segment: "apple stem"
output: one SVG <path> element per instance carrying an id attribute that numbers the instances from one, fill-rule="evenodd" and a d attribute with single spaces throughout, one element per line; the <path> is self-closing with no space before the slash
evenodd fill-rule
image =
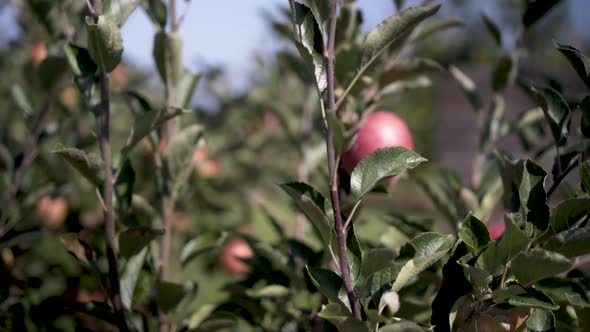
<path id="1" fill-rule="evenodd" d="M 336 232 L 339 250 L 338 254 L 340 263 L 340 271 L 343 282 L 353 314 L 357 320 L 362 320 L 359 304 L 351 281 L 350 270 L 347 254 L 346 241 L 346 230 L 343 223 L 340 205 L 339 190 L 337 178 L 337 162 L 332 128 L 326 120 L 326 145 L 327 151 L 330 182 L 330 194 L 334 215 Z M 332 10 L 330 18 L 330 22 L 327 46 L 324 53 L 327 64 L 327 88 L 328 112 L 336 113 L 335 86 L 335 45 L 337 13 L 338 0 L 332 0 Z"/>
<path id="2" fill-rule="evenodd" d="M 120 330 L 125 332 L 130 330 L 127 324 L 121 298 L 118 262 L 116 251 L 116 232 L 113 208 L 113 200 L 114 188 L 112 168 L 110 133 L 110 101 L 109 80 L 108 75 L 104 70 L 100 70 L 99 74 L 100 86 L 100 108 L 99 131 L 98 135 L 101 157 L 104 163 L 105 178 L 103 186 L 103 196 L 102 201 L 104 205 L 103 209 L 105 228 L 105 242 L 108 265 L 108 275 L 110 286 L 110 296 L 117 324 Z M 96 23 L 103 10 L 102 0 L 95 0 L 92 13 Z"/>

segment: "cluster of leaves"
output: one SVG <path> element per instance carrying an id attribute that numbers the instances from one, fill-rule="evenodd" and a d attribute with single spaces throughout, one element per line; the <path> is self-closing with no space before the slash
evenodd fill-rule
<path id="1" fill-rule="evenodd" d="M 590 182 L 590 96 L 574 101 L 552 80 L 550 89 L 530 84 L 520 69 L 521 43 L 527 32 L 557 1 L 530 1 L 524 10 L 516 48 L 502 53 L 490 77 L 494 94 L 488 107 L 472 80 L 457 67 L 416 55 L 419 45 L 439 30 L 461 27 L 460 21 L 433 18 L 440 6 L 404 7 L 404 1 L 395 1 L 398 11 L 364 36 L 361 32 L 362 14 L 354 1 L 292 0 L 279 21 L 270 19 L 276 33 L 294 43 L 300 55 L 280 50 L 265 79 L 240 97 L 216 91 L 218 74 L 214 69 L 204 75 L 219 104 L 214 110 L 192 109 L 200 125 L 186 115 L 201 76 L 190 73 L 183 65 L 181 38 L 170 26 L 168 7 L 163 1 L 105 0 L 103 17 L 86 21 L 87 9 L 80 1 L 53 2 L 29 0 L 22 7 L 23 21 L 42 22 L 45 37 L 55 41 L 41 65 L 0 65 L 9 69 L 25 67 L 8 91 L 17 112 L 0 113 L 3 125 L 2 137 L 0 148 L 0 184 L 2 203 L 0 234 L 2 293 L 0 326 L 15 330 L 35 330 L 37 324 L 61 330 L 107 329 L 117 324 L 109 301 L 108 270 L 97 194 L 103 192 L 104 168 L 92 129 L 100 112 L 99 73 L 117 71 L 123 51 L 119 28 L 140 5 L 156 27 L 153 56 L 163 96 L 147 95 L 144 76 L 121 88 L 111 84 L 112 93 L 115 194 L 121 297 L 127 321 L 133 330 L 154 330 L 164 325 L 190 331 L 243 330 L 287 331 L 302 330 L 347 331 L 498 330 L 550 331 L 587 328 L 589 278 L 581 271 L 589 248 Z M 359 121 L 378 108 L 387 108 L 433 85 L 427 73 L 447 74 L 458 82 L 478 116 L 481 133 L 478 155 L 474 156 L 473 181 L 467 185 L 455 171 L 429 164 L 419 153 L 400 147 L 379 150 L 362 160 L 350 175 L 339 171 L 339 196 L 345 229 L 345 254 L 354 297 L 347 293 L 342 271 L 334 211 L 329 195 L 324 128 L 330 127 L 338 156 L 352 143 Z M 178 226 L 173 238 L 172 279 L 161 279 L 161 251 L 165 214 L 162 196 L 171 196 L 178 212 L 190 216 L 190 227 Z M 425 196 L 437 211 L 431 215 L 378 205 L 386 191 L 382 179 L 407 172 L 393 190 Z M 242 259 L 250 266 L 249 274 L 232 278 L 217 269 L 218 251 L 238 233 L 250 244 L 254 256 Z M 67 196 L 71 206 L 65 225 L 52 230 L 35 216 L 35 207 L 42 195 Z M 589 59 L 571 46 L 555 44 L 590 90 Z M 515 116 L 507 113 L 506 92 L 519 88 L 539 106 Z M 194 154 L 206 146 L 208 159 L 221 160 L 222 175 L 194 175 Z M 499 151 L 507 138 L 516 136 L 530 159 L 516 160 Z M 498 215 L 504 215 L 505 230 L 500 239 L 492 238 L 488 229 Z M 484 24 L 499 47 L 504 38 L 491 17 L 483 15 Z M 325 52 L 330 38 L 335 40 L 335 70 L 331 78 Z M 335 82 L 337 113 L 328 112 L 328 80 Z M 65 103 L 59 92 L 76 87 L 79 98 L 74 105 Z M 337 35 L 329 36 L 330 16 L 338 2 Z M 565 190 L 568 175 L 578 168 L 580 176 L 574 190 Z M 164 127 L 172 123 L 178 130 L 168 142 Z M 355 317 L 351 297 L 361 306 L 361 321 Z M 65 163 L 78 172 L 74 177 L 63 171 Z M 297 174 L 297 181 L 275 186 Z M 540 165 L 550 161 L 551 175 Z M 544 133 L 550 133 L 553 140 L 547 144 Z"/>

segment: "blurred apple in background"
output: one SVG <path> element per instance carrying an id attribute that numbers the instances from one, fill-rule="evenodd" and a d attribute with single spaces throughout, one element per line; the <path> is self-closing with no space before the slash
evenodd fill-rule
<path id="1" fill-rule="evenodd" d="M 29 57 L 31 62 L 34 66 L 38 66 L 47 56 L 47 48 L 45 42 L 41 41 L 37 42 L 30 47 L 29 52 Z"/>
<path id="2" fill-rule="evenodd" d="M 68 209 L 68 205 L 67 200 L 63 197 L 59 197 L 53 198 L 48 195 L 44 196 L 37 202 L 36 209 L 37 216 L 44 222 L 45 226 L 51 229 L 57 229 L 63 226 L 67 215 Z"/>
<path id="3" fill-rule="evenodd" d="M 498 240 L 502 235 L 505 230 L 505 225 L 502 221 L 501 223 L 497 223 L 489 226 L 489 230 L 490 236 L 492 240 Z"/>
<path id="4" fill-rule="evenodd" d="M 239 258 L 251 258 L 254 254 L 251 247 L 249 245 L 244 239 L 240 238 L 236 238 L 231 240 L 222 248 L 221 253 L 219 257 L 219 263 L 223 269 L 229 273 L 234 275 L 248 273 L 251 267 L 244 262 Z"/>

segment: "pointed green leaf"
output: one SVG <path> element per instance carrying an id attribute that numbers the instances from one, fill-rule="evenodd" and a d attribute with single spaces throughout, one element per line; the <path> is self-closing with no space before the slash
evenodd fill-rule
<path id="1" fill-rule="evenodd" d="M 339 293 L 342 288 L 343 284 L 341 277 L 337 274 L 330 270 L 319 268 L 314 268 L 308 266 L 307 271 L 312 282 L 317 287 L 319 291 L 327 297 L 330 302 L 337 303 L 342 303 L 339 297 Z"/>
<path id="2" fill-rule="evenodd" d="M 359 243 L 355 235 L 352 224 L 347 233 L 346 244 L 346 251 L 349 265 L 351 281 L 353 285 L 356 285 L 359 281 L 361 273 L 362 263 L 362 251 Z"/>
<path id="3" fill-rule="evenodd" d="M 537 98 L 539 104 L 542 108 L 554 138 L 556 144 L 560 146 L 566 143 L 569 133 L 569 128 L 571 121 L 571 114 L 569 106 L 561 94 L 553 89 L 551 88 L 538 88 L 532 87 L 531 89 Z"/>
<path id="4" fill-rule="evenodd" d="M 73 148 L 62 147 L 52 151 L 60 156 L 79 172 L 88 180 L 97 187 L 103 186 L 105 174 L 103 161 L 97 155 Z"/>
<path id="5" fill-rule="evenodd" d="M 548 331 L 555 331 L 555 317 L 552 312 L 548 310 L 536 309 L 526 321 L 526 327 L 525 332 Z"/>
<path id="6" fill-rule="evenodd" d="M 521 205 L 526 215 L 526 221 L 533 225 L 540 231 L 546 231 L 549 225 L 549 216 L 550 218 L 549 208 L 546 203 L 547 197 L 544 188 L 544 182 L 547 174 L 543 168 L 539 165 L 530 160 L 527 160 L 524 165 L 524 171 L 522 181 L 519 190 Z"/>
<path id="7" fill-rule="evenodd" d="M 475 112 L 477 113 L 483 110 L 483 103 L 482 98 L 473 80 L 457 67 L 451 65 L 448 69 L 451 75 L 457 82 L 463 91 L 472 107 Z"/>
<path id="8" fill-rule="evenodd" d="M 389 84 L 397 81 L 412 78 L 435 71 L 442 71 L 445 69 L 439 63 L 433 60 L 424 58 L 411 58 L 409 59 L 400 59 L 395 62 L 392 68 L 382 73 L 379 80 L 380 86 L 384 87 Z"/>
<path id="9" fill-rule="evenodd" d="M 561 1 L 559 0 L 530 0 L 532 1 L 527 1 L 525 11 L 522 17 L 522 24 L 527 28 L 529 27 L 539 20 L 557 4 Z"/>
<path id="10" fill-rule="evenodd" d="M 526 292 L 515 296 L 510 298 L 508 301 L 509 304 L 515 306 L 529 307 L 538 309 L 555 310 L 559 309 L 559 305 L 555 304 L 551 298 L 541 291 L 534 289 L 530 288 L 526 290 Z"/>
<path id="11" fill-rule="evenodd" d="M 378 149 L 361 160 L 354 169 L 351 175 L 350 185 L 352 194 L 356 199 L 360 199 L 369 192 L 382 180 L 387 177 L 393 176 L 415 167 L 427 160 L 411 150 L 404 147 L 399 146 L 388 148 Z"/>
<path id="12" fill-rule="evenodd" d="M 557 233 L 564 231 L 570 228 L 583 217 L 590 214 L 590 198 L 572 198 L 562 202 L 556 207 L 551 210 L 551 225 L 554 232 Z"/>
<path id="13" fill-rule="evenodd" d="M 429 7 L 423 6 L 406 9 L 386 19 L 369 32 L 363 44 L 363 54 L 360 68 L 368 66 L 387 49 L 393 44 L 405 39 L 421 21 L 433 15 L 439 10 L 440 6 Z"/>
<path id="14" fill-rule="evenodd" d="M 582 228 L 576 228 L 568 230 L 556 235 L 547 242 L 546 247 L 547 249 L 564 255 L 571 258 L 583 255 L 590 253 L 590 228 L 586 227 Z"/>
<path id="15" fill-rule="evenodd" d="M 179 81 L 183 75 L 184 70 L 182 56 L 183 41 L 177 33 L 167 33 L 163 31 L 158 31 L 154 38 L 153 57 L 155 61 L 157 70 L 162 80 L 165 84 L 170 84 L 174 87 Z"/>
<path id="16" fill-rule="evenodd" d="M 580 187 L 581 191 L 587 194 L 590 194 L 590 160 L 587 160 L 580 163 Z"/>
<path id="17" fill-rule="evenodd" d="M 590 59 L 585 55 L 575 48 L 571 46 L 555 42 L 555 46 L 559 52 L 563 54 L 579 76 L 585 84 L 588 89 L 590 89 Z"/>
<path id="18" fill-rule="evenodd" d="M 156 296 L 155 300 L 158 305 L 159 309 L 165 312 L 168 312 L 175 308 L 182 299 L 185 293 L 185 289 L 182 285 L 171 282 L 161 281 L 156 286 Z"/>
<path id="19" fill-rule="evenodd" d="M 318 316 L 324 319 L 329 321 L 341 332 L 369 332 L 369 330 L 364 322 L 355 319 L 350 312 L 344 305 L 335 303 L 330 303 L 323 308 L 318 314 Z"/>
<path id="20" fill-rule="evenodd" d="M 477 253 L 483 248 L 491 241 L 489 232 L 485 224 L 470 213 L 463 222 L 459 231 L 459 236 L 461 240 L 463 240 L 473 253 Z"/>
<path id="21" fill-rule="evenodd" d="M 259 289 L 251 288 L 246 290 L 246 295 L 252 298 L 261 299 L 265 298 L 276 299 L 284 298 L 290 295 L 290 289 L 282 285 L 269 285 Z"/>
<path id="22" fill-rule="evenodd" d="M 329 202 L 316 190 L 312 187 L 304 183 L 295 183 L 287 183 L 280 186 L 294 201 L 300 209 L 308 218 L 320 236 L 324 245 L 328 246 L 331 242 L 333 237 L 332 235 L 333 231 L 332 223 L 324 211 L 328 208 Z"/>
<path id="23" fill-rule="evenodd" d="M 173 180 L 173 187 L 172 191 L 174 197 L 178 197 L 185 190 L 192 171 L 191 163 L 193 154 L 196 149 L 203 138 L 203 134 L 204 128 L 198 124 L 194 124 L 180 130 L 169 142 L 163 155 L 168 172 L 168 176 Z"/>
<path id="24" fill-rule="evenodd" d="M 305 61 L 313 70 L 317 87 L 320 94 L 327 88 L 327 66 L 323 55 L 324 47 L 323 37 L 320 29 L 310 8 L 298 2 L 292 1 L 292 10 L 295 33 L 295 43 L 301 55 Z"/>
<path id="25" fill-rule="evenodd" d="M 142 1 L 142 5 L 148 16 L 154 24 L 157 24 L 160 28 L 160 30 L 164 30 L 166 26 L 167 22 L 168 14 L 167 8 L 165 4 L 162 0 L 148 0 L 146 1 Z"/>
<path id="26" fill-rule="evenodd" d="M 115 23 L 108 18 L 101 15 L 96 24 L 87 17 L 88 46 L 88 50 L 91 57 L 100 69 L 102 71 L 108 73 L 114 70 L 121 61 L 123 52 L 123 43 L 120 30 Z"/>
<path id="27" fill-rule="evenodd" d="M 522 252 L 512 260 L 511 266 L 511 270 L 520 283 L 526 284 L 548 277 L 561 273 L 571 268 L 571 263 L 568 258 L 558 253 L 538 249 L 534 249 Z"/>
<path id="28" fill-rule="evenodd" d="M 482 13 L 482 18 L 487 29 L 490 34 L 496 43 L 497 47 L 502 47 L 502 38 L 500 30 L 496 24 L 489 16 L 484 13 Z"/>
<path id="29" fill-rule="evenodd" d="M 195 258 L 202 254 L 210 251 L 210 250 L 220 246 L 225 242 L 226 238 L 225 234 L 220 235 L 216 233 L 211 232 L 209 233 L 201 233 L 195 238 L 186 243 L 182 249 L 180 256 L 180 261 L 182 266 L 185 267 L 189 263 Z"/>
<path id="30" fill-rule="evenodd" d="M 132 309 L 133 300 L 133 296 L 135 291 L 135 287 L 146 256 L 148 250 L 144 247 L 140 252 L 133 256 L 129 258 L 122 272 L 121 277 L 121 300 L 124 307 L 128 310 Z"/>
<path id="31" fill-rule="evenodd" d="M 414 256 L 403 266 L 391 288 L 391 290 L 398 291 L 405 286 L 418 274 L 445 256 L 452 249 L 454 241 L 452 236 L 435 233 L 424 233 L 408 242 L 415 250 Z"/>
<path id="32" fill-rule="evenodd" d="M 139 227 L 131 228 L 127 229 L 119 234 L 118 239 L 120 255 L 125 258 L 129 258 L 137 254 L 152 241 L 158 237 L 164 234 L 164 230 L 153 229 L 149 227 L 141 226 Z"/>
<path id="33" fill-rule="evenodd" d="M 492 78 L 492 87 L 495 92 L 504 91 L 506 88 L 511 86 L 516 76 L 516 66 L 515 59 L 510 55 L 503 55 L 497 62 L 493 71 Z"/>
<path id="34" fill-rule="evenodd" d="M 432 19 L 422 25 L 412 36 L 409 43 L 415 43 L 423 40 L 431 36 L 440 31 L 442 31 L 450 28 L 461 27 L 465 25 L 463 21 L 455 19 Z"/>

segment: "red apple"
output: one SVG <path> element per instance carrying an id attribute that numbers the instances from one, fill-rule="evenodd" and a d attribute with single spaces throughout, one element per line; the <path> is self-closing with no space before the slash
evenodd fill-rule
<path id="1" fill-rule="evenodd" d="M 503 223 L 497 223 L 490 226 L 489 229 L 490 236 L 492 240 L 498 240 L 502 235 L 505 230 L 505 224 Z"/>
<path id="2" fill-rule="evenodd" d="M 240 238 L 235 238 L 223 247 L 221 253 L 219 257 L 219 262 L 224 270 L 231 274 L 242 274 L 246 273 L 250 271 L 250 266 L 244 262 L 239 258 L 251 258 L 254 254 L 250 246 L 244 239 Z"/>
<path id="3" fill-rule="evenodd" d="M 53 198 L 49 196 L 43 196 L 37 203 L 36 210 L 37 216 L 42 219 L 47 228 L 53 229 L 57 229 L 61 227 L 64 223 L 67 215 L 68 208 L 68 204 L 65 198 L 61 197 Z"/>
<path id="4" fill-rule="evenodd" d="M 384 111 L 380 111 L 371 114 L 367 117 L 354 142 L 350 149 L 344 152 L 341 157 L 342 167 L 350 174 L 358 163 L 365 157 L 378 149 L 382 148 L 400 146 L 412 149 L 414 144 L 410 130 L 404 121 L 398 116 L 392 113 Z"/>
<path id="5" fill-rule="evenodd" d="M 41 41 L 40 41 L 31 46 L 29 50 L 29 57 L 31 62 L 34 66 L 38 66 L 40 63 L 44 61 L 47 56 L 47 48 L 45 43 Z"/>

